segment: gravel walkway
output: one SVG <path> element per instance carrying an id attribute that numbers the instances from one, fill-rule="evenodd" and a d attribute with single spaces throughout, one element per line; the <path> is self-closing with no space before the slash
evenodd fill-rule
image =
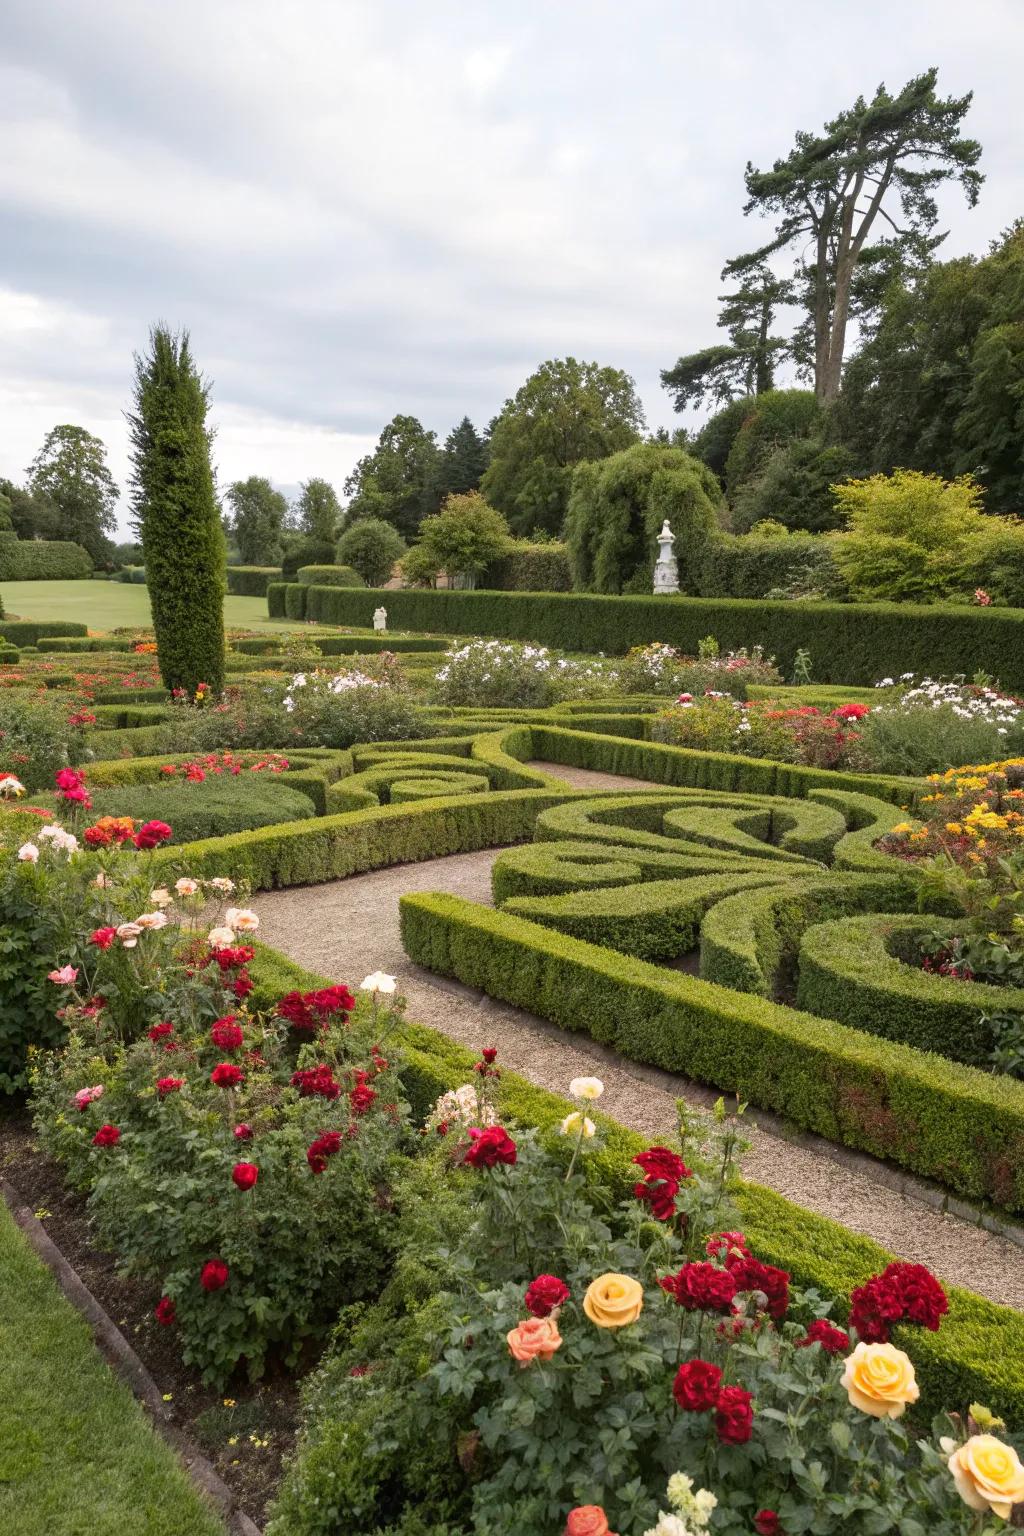
<path id="1" fill-rule="evenodd" d="M 496 1043 L 502 1064 L 539 1085 L 563 1093 L 572 1076 L 596 1074 L 606 1083 L 601 1108 L 624 1124 L 653 1137 L 674 1130 L 674 1098 L 708 1107 L 718 1095 L 684 1078 L 632 1062 L 605 1047 L 412 965 L 401 948 L 398 897 L 412 891 L 446 891 L 480 903 L 490 903 L 490 873 L 498 848 L 375 871 L 321 886 L 262 893 L 257 897 L 262 939 L 312 970 L 353 985 L 377 968 L 397 976 L 411 1017 L 474 1049 Z M 905 1259 L 925 1263 L 944 1280 L 1024 1311 L 1024 1255 L 1017 1243 L 933 1207 L 934 1193 L 908 1177 L 815 1138 L 789 1135 L 775 1116 L 755 1115 L 745 1173 L 797 1203 L 874 1239 Z M 641 781 L 538 763 L 579 788 L 653 788 Z"/>

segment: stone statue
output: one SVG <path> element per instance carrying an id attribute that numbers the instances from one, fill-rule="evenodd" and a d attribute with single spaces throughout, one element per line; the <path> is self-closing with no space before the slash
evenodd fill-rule
<path id="1" fill-rule="evenodd" d="M 668 520 L 664 520 L 662 529 L 658 537 L 659 550 L 654 570 L 653 590 L 656 596 L 679 593 L 678 566 L 673 554 L 674 538 Z"/>
<path id="2" fill-rule="evenodd" d="M 373 617 L 373 625 L 374 631 L 379 632 L 386 631 L 387 621 L 387 611 L 383 606 L 379 606 L 374 612 Z"/>

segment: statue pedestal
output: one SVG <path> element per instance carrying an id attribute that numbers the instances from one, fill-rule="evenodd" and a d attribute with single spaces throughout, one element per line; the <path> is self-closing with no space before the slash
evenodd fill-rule
<path id="1" fill-rule="evenodd" d="M 654 569 L 653 582 L 653 590 L 655 595 L 679 594 L 678 565 L 673 553 L 674 538 L 667 518 L 658 537 L 659 551 Z"/>

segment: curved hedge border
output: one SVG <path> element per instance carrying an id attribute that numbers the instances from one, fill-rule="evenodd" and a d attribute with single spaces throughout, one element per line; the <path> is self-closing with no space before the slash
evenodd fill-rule
<path id="1" fill-rule="evenodd" d="M 621 655 L 631 647 L 661 640 L 694 655 L 702 638 L 712 633 L 726 650 L 761 644 L 788 673 L 799 648 L 809 649 L 818 681 L 871 685 L 884 676 L 911 671 L 937 675 L 986 671 L 1010 689 L 1024 689 L 1024 612 L 1015 609 L 899 604 L 850 604 L 701 598 L 411 589 L 389 591 L 385 597 L 390 619 L 402 628 L 455 635 L 478 635 L 530 641 L 571 651 Z M 310 587 L 309 617 L 332 624 L 369 625 L 380 593 Z M 289 586 L 267 588 L 271 617 L 304 617 L 289 610 Z"/>
<path id="2" fill-rule="evenodd" d="M 997 1305 L 955 1286 L 949 1290 L 950 1312 L 938 1333 L 896 1329 L 896 1342 L 911 1350 L 922 1389 L 920 1412 L 926 1415 L 979 1400 L 1012 1421 L 1024 1420 L 1024 1332 L 1019 1311 Z M 896 1257 L 869 1239 L 856 1235 L 829 1219 L 802 1209 L 767 1187 L 743 1181 L 737 1197 L 746 1234 L 759 1256 L 786 1269 L 801 1283 L 841 1300 Z M 440 1095 L 472 1079 L 473 1054 L 433 1029 L 406 1021 L 399 1028 L 399 1045 L 404 1059 L 403 1082 L 416 1114 L 423 1118 Z M 506 1070 L 500 1080 L 503 1115 L 523 1125 L 536 1125 L 553 1138 L 570 1106 L 564 1099 Z M 632 1189 L 631 1158 L 649 1143 L 611 1118 L 597 1113 L 605 1143 L 593 1156 L 604 1181 L 617 1198 L 625 1198 Z M 250 970 L 256 983 L 255 1002 L 268 1007 L 285 991 L 321 988 L 330 980 L 302 969 L 275 951 L 261 945 Z"/>

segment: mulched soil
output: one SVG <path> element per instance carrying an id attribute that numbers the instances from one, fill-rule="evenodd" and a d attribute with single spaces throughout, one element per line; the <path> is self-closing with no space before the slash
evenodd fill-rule
<path id="1" fill-rule="evenodd" d="M 195 1372 L 181 1362 L 173 1330 L 157 1325 L 152 1313 L 161 1291 L 152 1282 L 119 1276 L 115 1258 L 94 1246 L 84 1198 L 65 1185 L 60 1166 L 36 1147 L 28 1114 L 22 1108 L 0 1115 L 0 1170 L 17 1191 L 20 1201 L 40 1218 L 50 1237 L 138 1354 L 159 1388 L 176 1423 L 205 1454 L 234 1493 L 241 1507 L 259 1526 L 263 1524 L 281 1476 L 282 1463 L 294 1445 L 299 1415 L 299 1380 L 295 1372 L 269 1372 L 261 1382 L 250 1384 L 243 1378 L 234 1381 L 222 1392 L 203 1386 Z"/>

